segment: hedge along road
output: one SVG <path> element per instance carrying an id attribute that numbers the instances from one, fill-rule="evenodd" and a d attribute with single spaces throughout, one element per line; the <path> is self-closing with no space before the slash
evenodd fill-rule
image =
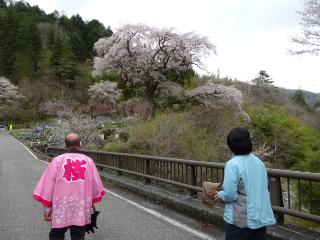
<path id="1" fill-rule="evenodd" d="M 12 137 L 5 131 L 0 132 L 0 240 L 39 240 L 48 239 L 48 235 L 51 225 L 43 220 L 43 207 L 41 203 L 33 199 L 33 192 L 37 183 L 48 165 L 49 164 L 38 159 L 36 155 L 29 150 L 22 144 Z M 145 201 L 145 200 L 111 186 L 105 186 L 106 195 L 103 198 L 102 202 L 96 204 L 96 208 L 101 212 L 98 218 L 98 229 L 93 233 L 86 235 L 86 239 L 104 240 L 105 239 L 218 239 L 224 239 L 224 233 L 220 231 L 212 229 L 202 229 L 201 224 L 195 220 L 184 216 L 162 206 Z M 70 239 L 68 231 L 65 239 Z"/>

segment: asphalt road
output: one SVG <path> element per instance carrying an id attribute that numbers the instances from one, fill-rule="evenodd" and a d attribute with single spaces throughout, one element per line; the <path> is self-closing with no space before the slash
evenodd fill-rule
<path id="1" fill-rule="evenodd" d="M 130 239 L 182 239 L 186 240 L 191 239 L 224 239 L 224 233 L 214 228 L 203 228 L 203 225 L 194 219 L 182 215 L 164 207 L 147 201 L 129 193 L 114 187 L 104 185 L 106 193 L 101 203 L 96 204 L 97 210 L 102 211 L 98 217 L 98 229 L 93 233 L 86 235 L 86 240 L 94 239 L 98 240 L 119 239 L 123 240 Z M 42 204 L 33 199 L 33 192 L 37 183 L 48 165 L 49 164 L 36 158 L 36 154 L 31 152 L 25 147 L 6 132 L 0 132 L 0 240 L 47 240 L 51 225 L 43 220 L 43 208 Z M 68 231 L 65 239 L 70 239 Z"/>

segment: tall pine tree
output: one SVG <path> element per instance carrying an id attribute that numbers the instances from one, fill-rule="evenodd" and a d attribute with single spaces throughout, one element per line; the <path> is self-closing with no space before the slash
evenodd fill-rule
<path id="1" fill-rule="evenodd" d="M 303 94 L 303 91 L 300 89 L 298 89 L 292 97 L 293 100 L 298 104 L 303 107 L 309 106 L 308 105 L 305 100 L 305 98 Z"/>
<path id="2" fill-rule="evenodd" d="M 0 0 L 0 8 L 6 8 L 7 6 L 6 1 L 4 0 Z"/>
<path id="3" fill-rule="evenodd" d="M 60 36 L 58 36 L 55 41 L 55 45 L 54 43 L 52 50 L 52 54 L 49 61 L 50 61 L 49 66 L 54 69 L 56 71 L 60 64 L 60 62 L 62 51 L 63 49 L 61 40 Z"/>
<path id="4" fill-rule="evenodd" d="M 72 50 L 74 54 L 75 54 L 79 61 L 85 54 L 85 44 L 81 36 L 81 35 L 76 32 L 75 32 L 70 35 L 70 37 L 69 42 Z"/>
<path id="5" fill-rule="evenodd" d="M 38 63 L 39 62 L 42 48 L 42 45 L 38 28 L 33 18 L 25 15 L 21 22 L 18 30 L 18 34 L 17 38 L 18 40 L 18 44 L 23 61 L 24 71 L 24 75 L 32 79 L 36 78 L 36 73 L 39 68 Z"/>
<path id="6" fill-rule="evenodd" d="M 23 56 L 25 63 L 26 71 L 30 77 L 35 78 L 36 73 L 39 68 L 38 63 L 41 57 L 42 45 L 38 28 L 37 29 L 36 23 L 32 20 L 30 20 L 28 27 L 28 33 L 26 37 L 25 38 L 26 44 L 27 42 L 27 47 L 23 52 Z"/>
<path id="7" fill-rule="evenodd" d="M 13 74 L 14 69 L 15 53 L 15 42 L 13 28 L 14 22 L 14 18 L 12 12 L 13 11 L 8 11 L 4 16 L 1 21 L 0 28 L 0 71 L 1 75 L 8 77 Z"/>
<path id="8" fill-rule="evenodd" d="M 48 49 L 51 50 L 52 50 L 52 47 L 55 43 L 55 35 L 53 27 L 51 27 L 49 31 L 47 40 L 46 44 Z"/>
<path id="9" fill-rule="evenodd" d="M 67 84 L 68 89 L 71 82 L 71 85 L 74 81 L 75 75 L 76 73 L 77 59 L 72 50 L 71 44 L 70 43 L 68 39 L 66 39 L 63 45 L 63 47 L 59 64 L 58 71 L 62 81 Z"/>

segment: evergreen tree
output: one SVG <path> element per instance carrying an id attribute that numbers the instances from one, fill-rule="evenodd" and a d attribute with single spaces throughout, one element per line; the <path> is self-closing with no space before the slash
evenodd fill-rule
<path id="1" fill-rule="evenodd" d="M 92 52 L 93 45 L 99 38 L 106 37 L 110 37 L 112 34 L 111 28 L 108 26 L 107 30 L 104 25 L 102 23 L 95 19 L 93 19 L 86 24 L 85 33 L 85 38 L 84 38 L 87 51 L 90 52 Z"/>
<path id="2" fill-rule="evenodd" d="M 70 43 L 68 39 L 66 39 L 63 45 L 63 49 L 61 54 L 61 58 L 59 62 L 59 64 L 58 71 L 61 78 L 67 85 L 68 88 L 69 86 L 69 84 L 74 82 L 75 72 L 76 74 L 77 59 L 72 50 L 71 44 Z"/>
<path id="3" fill-rule="evenodd" d="M 28 32 L 28 25 L 30 24 L 30 20 L 28 16 L 20 13 L 21 14 L 17 14 L 16 25 L 18 22 L 18 27 L 16 37 L 16 45 L 19 53 L 24 49 L 27 47 L 27 42 L 24 40 L 27 38 Z"/>
<path id="4" fill-rule="evenodd" d="M 28 72 L 30 77 L 34 78 L 34 74 L 36 73 L 39 68 L 38 63 L 39 62 L 42 48 L 42 45 L 38 28 L 37 27 L 35 22 L 30 22 L 29 26 L 28 27 L 28 34 L 25 39 L 26 43 L 27 43 L 27 47 L 23 52 L 27 72 Z"/>
<path id="5" fill-rule="evenodd" d="M 111 37 L 113 35 L 113 31 L 112 31 L 110 26 L 108 26 L 105 32 L 104 37 Z"/>
<path id="6" fill-rule="evenodd" d="M 90 32 L 87 37 L 86 46 L 87 51 L 91 52 L 93 51 L 93 47 L 94 43 L 98 41 L 102 36 L 102 35 L 96 27 L 94 27 Z"/>
<path id="7" fill-rule="evenodd" d="M 69 30 L 73 32 L 79 31 L 82 36 L 82 38 L 85 33 L 85 27 L 86 27 L 85 23 L 82 18 L 78 13 L 77 15 L 73 15 L 70 19 L 70 28 Z"/>
<path id="8" fill-rule="evenodd" d="M 14 37 L 13 32 L 14 31 L 10 30 L 6 33 L 6 35 L 3 41 L 3 45 L 1 46 L 0 57 L 0 68 L 2 75 L 6 76 L 7 77 L 13 74 L 14 68 L 15 55 L 14 52 L 15 51 L 14 46 Z"/>
<path id="9" fill-rule="evenodd" d="M 300 89 L 298 89 L 295 93 L 292 98 L 296 103 L 303 107 L 308 107 L 308 105 L 305 100 L 303 93 L 304 92 Z"/>
<path id="10" fill-rule="evenodd" d="M 67 16 L 63 15 L 59 18 L 58 25 L 63 27 L 67 29 L 69 29 L 70 23 L 70 21 Z"/>
<path id="11" fill-rule="evenodd" d="M 69 43 L 73 52 L 79 60 L 84 56 L 85 52 L 85 44 L 82 38 L 78 33 L 75 32 L 70 35 Z"/>
<path id="12" fill-rule="evenodd" d="M 103 33 L 106 29 L 104 25 L 102 23 L 95 19 L 94 19 L 90 21 L 86 24 L 86 34 L 90 34 L 89 33 L 93 28 L 97 28 L 102 35 Z"/>
<path id="13" fill-rule="evenodd" d="M 7 77 L 8 77 L 13 74 L 14 68 L 15 54 L 15 42 L 13 28 L 14 20 L 13 16 L 12 11 L 8 11 L 6 15 L 2 18 L 0 28 L 0 70 L 1 74 Z"/>
<path id="14" fill-rule="evenodd" d="M 29 4 L 23 1 L 16 1 L 18 2 L 14 2 L 13 9 L 18 12 L 27 12 L 27 6 L 28 8 L 27 4 Z"/>
<path id="15" fill-rule="evenodd" d="M 252 80 L 251 81 L 252 85 L 251 86 L 251 96 L 256 99 L 255 100 L 256 102 L 259 101 L 267 103 L 275 103 L 275 100 L 277 93 L 278 90 L 274 87 L 272 79 L 270 75 L 265 71 L 264 70 L 260 70 L 257 76 Z"/>
<path id="16" fill-rule="evenodd" d="M 262 70 L 260 70 L 257 77 L 256 78 L 252 80 L 252 82 L 254 85 L 262 87 L 263 86 L 273 87 L 273 85 L 272 85 L 274 81 L 273 82 L 271 77 L 270 79 L 270 76 L 266 71 Z"/>
<path id="17" fill-rule="evenodd" d="M 292 98 L 295 102 L 306 110 L 310 113 L 314 111 L 314 109 L 308 105 L 303 94 L 303 91 L 300 89 L 298 89 L 292 97 Z"/>
<path id="18" fill-rule="evenodd" d="M 51 27 L 49 31 L 47 40 L 46 45 L 47 43 L 47 48 L 50 50 L 52 50 L 52 47 L 55 43 L 55 35 L 53 27 Z"/>
<path id="19" fill-rule="evenodd" d="M 46 21 L 52 23 L 53 23 L 58 19 L 60 15 L 58 11 L 56 10 L 54 10 L 54 11 L 46 16 Z"/>
<path id="20" fill-rule="evenodd" d="M 60 37 L 61 36 L 58 36 L 55 41 L 55 45 L 54 43 L 52 50 L 52 54 L 49 61 L 50 61 L 49 66 L 50 64 L 50 67 L 56 70 L 59 67 L 60 63 L 61 56 L 63 48 L 62 47 L 62 43 Z"/>
<path id="21" fill-rule="evenodd" d="M 4 0 L 0 0 L 0 8 L 6 8 L 7 6 L 6 1 Z"/>
<path id="22" fill-rule="evenodd" d="M 314 104 L 314 108 L 316 109 L 320 108 L 320 102 L 316 102 L 318 103 Z"/>
<path id="23" fill-rule="evenodd" d="M 39 69 L 38 64 L 39 59 L 40 61 L 40 56 L 42 48 L 42 45 L 40 37 L 39 31 L 33 18 L 26 15 L 21 22 L 18 30 L 18 34 L 17 38 L 18 40 L 18 44 L 23 59 L 24 71 L 25 75 L 31 78 L 35 78 L 36 71 Z"/>

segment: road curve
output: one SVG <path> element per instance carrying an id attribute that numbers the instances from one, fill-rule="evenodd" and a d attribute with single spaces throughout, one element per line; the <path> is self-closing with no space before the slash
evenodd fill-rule
<path id="1" fill-rule="evenodd" d="M 37 159 L 36 154 L 32 153 L 23 145 L 6 132 L 0 132 L 0 240 L 41 240 L 48 239 L 48 234 L 51 227 L 49 223 L 43 220 L 43 208 L 41 204 L 33 199 L 33 191 L 37 183 L 48 165 L 47 163 Z M 113 187 L 105 186 L 106 194 L 102 202 L 96 204 L 97 209 L 102 211 L 98 218 L 98 229 L 93 233 L 86 235 L 86 240 L 131 239 L 182 239 L 186 240 L 191 239 L 224 239 L 224 234 L 220 231 L 212 229 L 202 229 L 202 226 L 196 220 L 186 217 L 171 210 L 155 204 L 146 201 L 129 193 L 125 192 Z M 70 239 L 68 232 L 65 239 Z"/>

